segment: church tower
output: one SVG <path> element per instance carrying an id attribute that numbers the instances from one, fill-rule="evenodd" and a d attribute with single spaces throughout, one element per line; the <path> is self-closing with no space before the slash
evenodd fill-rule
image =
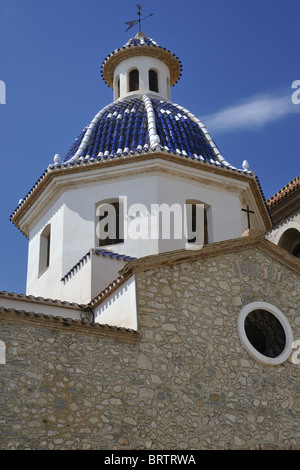
<path id="1" fill-rule="evenodd" d="M 112 102 L 96 112 L 62 158 L 57 155 L 11 216 L 11 220 L 29 239 L 27 287 L 26 295 L 0 291 L 0 360 L 3 383 L 0 388 L 2 432 L 0 438 L 4 449 L 108 450 L 111 458 L 120 450 L 158 451 L 150 456 L 183 457 L 186 450 L 202 450 L 299 449 L 300 421 L 300 264 L 299 260 L 300 240 L 300 182 L 298 177 L 267 202 L 264 198 L 257 178 L 245 161 L 236 169 L 220 152 L 203 123 L 184 106 L 174 103 L 170 92 L 181 76 L 182 68 L 179 58 L 140 31 L 123 46 L 109 54 L 101 66 L 102 79 L 112 90 Z"/>
<path id="2" fill-rule="evenodd" d="M 77 137 L 67 153 L 62 159 L 57 155 L 27 196 L 21 202 L 10 219 L 29 239 L 27 294 L 77 303 L 88 303 L 103 289 L 118 276 L 118 272 L 129 259 L 184 249 L 189 250 L 199 249 L 206 244 L 239 238 L 249 233 L 250 223 L 252 233 L 263 234 L 271 227 L 267 208 L 257 179 L 244 161 L 242 169 L 235 168 L 223 157 L 204 125 L 193 113 L 171 100 L 171 89 L 178 81 L 182 72 L 181 62 L 174 54 L 143 33 L 139 32 L 122 47 L 112 52 L 103 62 L 101 72 L 104 81 L 113 91 L 113 101 L 101 109 Z"/>

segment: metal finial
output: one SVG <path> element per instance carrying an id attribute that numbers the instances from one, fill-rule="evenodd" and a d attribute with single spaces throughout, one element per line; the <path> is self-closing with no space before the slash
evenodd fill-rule
<path id="1" fill-rule="evenodd" d="M 133 27 L 138 23 L 139 25 L 139 32 L 141 32 L 141 21 L 151 16 L 153 16 L 153 13 L 144 17 L 145 18 L 141 18 L 141 9 L 142 7 L 138 4 L 137 3 L 138 13 L 138 18 L 139 19 L 126 22 L 124 23 L 129 26 L 127 27 L 126 32 Z"/>

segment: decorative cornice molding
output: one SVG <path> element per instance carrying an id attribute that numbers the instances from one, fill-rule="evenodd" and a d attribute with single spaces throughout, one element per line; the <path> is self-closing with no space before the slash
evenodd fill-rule
<path id="1" fill-rule="evenodd" d="M 95 162 L 84 162 L 80 160 L 67 165 L 53 165 L 46 170 L 38 181 L 12 214 L 10 219 L 23 234 L 28 238 L 29 234 L 22 220 L 27 212 L 42 195 L 52 182 L 56 181 L 58 185 L 60 180 L 62 180 L 61 184 L 65 184 L 64 178 L 67 177 L 71 183 L 73 177 L 78 178 L 79 174 L 93 172 L 98 177 L 100 171 L 107 168 L 118 169 L 124 168 L 124 171 L 130 171 L 130 165 L 137 164 L 151 163 L 151 161 L 159 160 L 172 163 L 182 167 L 201 170 L 213 174 L 233 178 L 238 181 L 250 184 L 251 189 L 258 205 L 261 216 L 266 226 L 266 231 L 270 229 L 272 225 L 265 202 L 264 196 L 258 180 L 255 174 L 231 168 L 222 167 L 208 162 L 189 159 L 178 155 L 175 159 L 173 155 L 163 151 L 128 156 L 112 160 L 109 159 Z M 57 187 L 55 187 L 55 192 L 57 195 Z M 194 176 L 192 171 L 190 177 Z"/>

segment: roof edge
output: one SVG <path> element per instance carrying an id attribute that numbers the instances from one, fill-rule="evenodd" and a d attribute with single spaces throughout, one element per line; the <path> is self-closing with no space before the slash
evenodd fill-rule
<path id="1" fill-rule="evenodd" d="M 256 175 L 252 172 L 247 172 L 231 167 L 221 166 L 220 164 L 192 159 L 180 155 L 176 155 L 176 161 L 173 154 L 162 150 L 139 154 L 134 154 L 129 156 L 103 160 L 94 162 L 89 160 L 79 160 L 75 162 L 62 164 L 54 164 L 49 166 L 32 188 L 22 200 L 10 216 L 10 220 L 28 239 L 28 235 L 25 230 L 20 227 L 20 222 L 29 207 L 31 207 L 36 199 L 56 176 L 60 176 L 69 173 L 78 173 L 84 171 L 91 171 L 98 169 L 102 166 L 109 167 L 127 164 L 150 160 L 157 158 L 164 160 L 171 161 L 177 164 L 193 167 L 197 167 L 202 170 L 214 172 L 222 175 L 226 174 L 238 179 L 247 179 L 257 186 L 256 195 L 260 194 L 266 214 L 267 214 L 267 209 L 264 196 Z M 267 226 L 267 230 L 272 226 L 271 222 L 265 218 Z"/>
<path id="2" fill-rule="evenodd" d="M 117 339 L 123 341 L 133 343 L 138 343 L 141 334 L 135 330 L 122 327 L 112 326 L 107 324 L 93 323 L 87 319 L 77 320 L 70 318 L 66 318 L 59 316 L 47 315 L 42 313 L 26 312 L 23 310 L 17 310 L 13 308 L 0 307 L 0 321 L 2 322 L 6 321 L 15 324 L 20 324 L 37 328 L 44 328 L 57 331 L 58 330 L 64 333 L 72 333 L 92 335 L 100 337 L 104 339 L 113 340 Z"/>
<path id="3" fill-rule="evenodd" d="M 171 252 L 167 252 L 159 255 L 152 255 L 136 259 L 128 262 L 119 272 L 120 277 L 127 278 L 136 273 L 159 268 L 165 266 L 214 257 L 222 254 L 233 253 L 252 248 L 257 248 L 269 254 L 279 262 L 300 274 L 300 261 L 285 250 L 279 247 L 264 237 L 260 235 L 258 236 L 250 236 L 209 244 L 204 246 L 199 250 L 188 250 L 184 249 Z"/>
<path id="4" fill-rule="evenodd" d="M 0 299 L 23 301 L 31 303 L 50 306 L 75 310 L 84 311 L 89 308 L 87 304 L 82 304 L 74 303 L 57 299 L 53 299 L 33 296 L 34 295 L 19 294 L 14 292 L 2 291 L 0 293 Z"/>
<path id="5" fill-rule="evenodd" d="M 270 209 L 274 207 L 274 206 L 282 201 L 282 200 L 287 198 L 298 189 L 300 188 L 300 175 L 299 175 L 278 191 L 266 201 Z"/>

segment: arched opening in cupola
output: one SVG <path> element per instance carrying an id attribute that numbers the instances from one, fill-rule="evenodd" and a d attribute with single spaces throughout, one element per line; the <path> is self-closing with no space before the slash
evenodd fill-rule
<path id="1" fill-rule="evenodd" d="M 156 92 L 159 92 L 158 83 L 158 74 L 155 70 L 151 69 L 149 71 L 149 90 Z"/>
<path id="2" fill-rule="evenodd" d="M 134 69 L 129 72 L 129 92 L 136 91 L 140 90 L 139 89 L 139 73 L 138 69 Z"/>

